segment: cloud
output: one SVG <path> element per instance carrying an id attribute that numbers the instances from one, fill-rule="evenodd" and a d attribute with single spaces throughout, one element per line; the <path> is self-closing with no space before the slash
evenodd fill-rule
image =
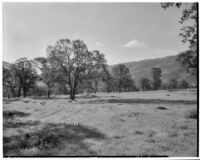
<path id="1" fill-rule="evenodd" d="M 100 47 L 104 45 L 98 42 L 96 42 L 95 45 Z"/>
<path id="2" fill-rule="evenodd" d="M 144 48 L 148 46 L 144 43 L 137 41 L 139 40 L 134 39 L 130 41 L 123 45 L 123 47 L 128 48 Z"/>

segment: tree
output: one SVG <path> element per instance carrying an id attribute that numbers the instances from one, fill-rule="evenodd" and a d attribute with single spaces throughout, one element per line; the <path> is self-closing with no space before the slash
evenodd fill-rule
<path id="1" fill-rule="evenodd" d="M 63 78 L 68 86 L 69 87 L 70 99 L 74 100 L 75 98 L 76 91 L 78 84 L 79 84 L 85 80 L 89 80 L 92 76 L 93 70 L 96 66 L 96 62 L 95 62 L 93 53 L 88 51 L 88 49 L 86 45 L 83 41 L 79 40 L 74 40 L 74 41 L 67 39 L 61 39 L 57 41 L 55 45 L 51 45 L 47 47 L 48 57 L 53 68 L 54 68 L 60 72 L 62 72 L 65 78 Z"/>
<path id="2" fill-rule="evenodd" d="M 114 78 L 109 72 L 107 68 L 105 68 L 102 74 L 102 81 L 103 81 L 106 92 L 108 93 L 112 91 L 113 91 L 114 85 L 113 86 Z"/>
<path id="3" fill-rule="evenodd" d="M 125 84 L 128 78 L 129 80 L 131 77 L 129 71 L 129 70 L 126 66 L 122 64 L 117 64 L 119 65 L 114 66 L 112 69 L 113 76 L 119 92 L 121 92 L 123 87 L 124 87 Z"/>
<path id="4" fill-rule="evenodd" d="M 147 78 L 141 78 L 140 81 L 141 87 L 143 91 L 147 91 L 151 89 L 151 81 Z"/>
<path id="5" fill-rule="evenodd" d="M 17 96 L 16 95 L 16 88 L 19 82 L 18 81 L 17 77 L 15 77 L 14 73 L 14 69 L 13 64 L 11 64 L 7 62 L 3 62 L 3 88 L 4 94 L 7 94 L 8 99 L 10 96 L 10 92 L 11 92 L 13 97 Z"/>
<path id="6" fill-rule="evenodd" d="M 123 86 L 124 90 L 129 92 L 132 91 L 136 91 L 137 89 L 136 84 L 134 80 L 135 79 L 132 79 L 130 75 L 124 80 L 124 85 Z"/>
<path id="7" fill-rule="evenodd" d="M 15 71 L 15 77 L 18 77 L 19 79 L 19 86 L 18 95 L 20 98 L 21 90 L 22 87 L 23 91 L 23 96 L 24 98 L 26 97 L 26 93 L 30 90 L 29 89 L 34 87 L 35 82 L 37 78 L 38 77 L 35 69 L 34 64 L 32 60 L 28 60 L 25 58 L 21 58 L 17 60 L 14 65 Z"/>
<path id="8" fill-rule="evenodd" d="M 185 51 L 180 54 L 179 54 L 177 58 L 178 62 L 180 62 L 183 67 L 183 69 L 187 72 L 191 73 L 192 75 L 197 76 L 198 61 L 197 60 L 197 52 L 192 51 L 188 50 L 189 51 Z"/>
<path id="9" fill-rule="evenodd" d="M 172 89 L 177 89 L 178 87 L 178 81 L 174 78 L 173 78 L 169 80 L 169 88 Z"/>
<path id="10" fill-rule="evenodd" d="M 198 38 L 197 31 L 198 13 L 197 11 L 198 7 L 198 3 L 192 3 L 189 9 L 184 9 L 182 15 L 181 19 L 180 19 L 179 23 L 183 24 L 187 24 L 182 27 L 181 32 L 179 35 L 182 37 L 182 41 L 185 45 L 185 43 L 189 43 L 189 49 L 186 51 L 182 52 L 178 55 L 177 60 L 182 65 L 185 70 L 193 75 L 197 76 L 198 61 L 197 56 L 197 36 Z M 175 6 L 179 8 L 181 7 L 182 3 L 161 3 L 161 6 L 165 9 L 171 6 Z"/>
<path id="11" fill-rule="evenodd" d="M 182 80 L 179 84 L 179 88 L 184 89 L 190 88 L 189 87 L 189 85 L 187 81 L 186 80 Z"/>
<path id="12" fill-rule="evenodd" d="M 92 51 L 93 59 L 93 65 L 94 65 L 91 71 L 91 73 L 87 80 L 83 81 L 85 82 L 86 89 L 87 88 L 91 90 L 95 93 L 97 92 L 97 88 L 98 84 L 102 79 L 103 73 L 105 69 L 106 68 L 107 68 L 105 56 L 97 50 L 93 50 L 95 51 Z"/>
<path id="13" fill-rule="evenodd" d="M 162 83 L 161 79 L 161 75 L 162 73 L 161 68 L 152 68 L 152 72 L 153 82 L 154 89 L 157 90 L 161 87 L 161 83 Z"/>
<path id="14" fill-rule="evenodd" d="M 43 81 L 47 86 L 48 90 L 47 93 L 48 99 L 50 96 L 52 87 L 54 86 L 55 82 L 55 78 L 56 72 L 51 66 L 47 58 L 42 57 L 38 57 L 33 60 L 36 62 L 38 68 L 42 71 L 41 76 L 41 77 Z"/>

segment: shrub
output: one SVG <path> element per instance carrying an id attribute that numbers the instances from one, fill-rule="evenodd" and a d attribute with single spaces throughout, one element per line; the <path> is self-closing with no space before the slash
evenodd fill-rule
<path id="1" fill-rule="evenodd" d="M 197 119 L 197 110 L 192 110 L 188 111 L 185 115 L 185 118 L 190 119 Z"/>
<path id="2" fill-rule="evenodd" d="M 167 108 L 162 106 L 158 106 L 157 109 L 162 110 L 167 110 Z"/>

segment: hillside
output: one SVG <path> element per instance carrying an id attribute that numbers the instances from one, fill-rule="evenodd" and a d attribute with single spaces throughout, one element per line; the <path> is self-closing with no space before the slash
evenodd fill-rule
<path id="1" fill-rule="evenodd" d="M 139 61 L 130 62 L 126 63 L 122 63 L 125 65 L 129 68 L 132 78 L 133 78 L 138 82 L 140 78 L 145 77 L 151 78 L 151 68 L 156 67 L 158 67 L 162 69 L 162 79 L 163 83 L 165 83 L 169 81 L 169 79 L 174 78 L 178 80 L 178 81 L 182 80 L 186 80 L 187 81 L 191 84 L 196 84 L 196 78 L 185 72 L 183 70 L 180 65 L 176 61 L 176 56 L 169 56 L 167 57 L 154 59 L 150 59 Z M 110 72 L 111 70 L 114 65 L 112 65 L 110 66 L 109 67 Z"/>

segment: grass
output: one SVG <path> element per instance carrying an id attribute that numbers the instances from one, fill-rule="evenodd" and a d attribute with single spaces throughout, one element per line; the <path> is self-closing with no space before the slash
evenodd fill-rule
<path id="1" fill-rule="evenodd" d="M 10 101 L 9 105 L 3 102 L 3 150 L 4 156 L 96 156 L 136 156 L 140 157 L 159 156 L 191 156 L 196 156 L 197 146 L 197 106 L 194 91 L 182 90 L 184 91 L 172 91 L 168 97 L 169 92 L 165 91 L 161 91 L 126 93 L 100 93 L 91 96 L 77 95 L 76 101 L 70 102 L 67 96 L 55 97 L 49 99 L 41 98 L 35 98 L 23 99 L 16 101 Z M 30 103 L 24 103 L 23 100 L 28 100 Z M 29 113 L 25 113 L 28 109 Z"/>
<path id="2" fill-rule="evenodd" d="M 27 155 L 27 151 L 30 154 L 27 156 L 50 156 L 55 155 L 66 156 L 65 152 L 67 148 L 67 156 L 72 156 L 85 154 L 86 155 L 95 155 L 95 152 L 91 151 L 85 143 L 84 145 L 84 139 L 93 139 L 97 140 L 106 139 L 105 135 L 97 131 L 96 129 L 85 126 L 79 124 L 75 125 L 71 124 L 64 124 L 46 123 L 44 127 L 40 130 L 36 132 L 24 133 L 26 134 L 7 137 L 5 135 L 3 138 L 3 150 L 4 156 L 23 156 Z"/>

